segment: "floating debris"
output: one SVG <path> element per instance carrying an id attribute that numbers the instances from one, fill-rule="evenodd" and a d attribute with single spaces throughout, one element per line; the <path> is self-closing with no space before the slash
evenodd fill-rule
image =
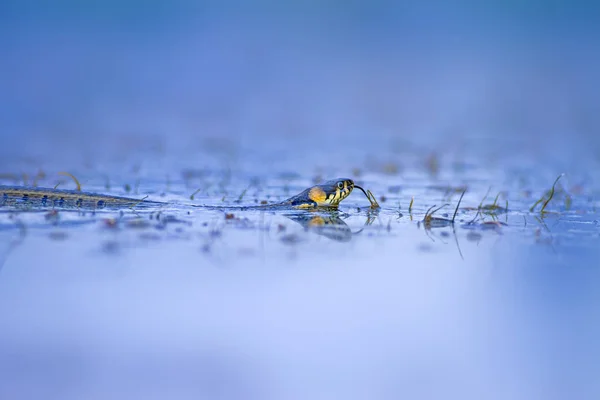
<path id="1" fill-rule="evenodd" d="M 453 221 L 449 219 L 437 217 L 433 216 L 436 212 L 450 204 L 445 204 L 435 209 L 436 205 L 432 206 L 427 210 L 425 215 L 422 221 L 421 221 L 426 229 L 437 228 L 449 226 L 453 224 Z"/>
<path id="2" fill-rule="evenodd" d="M 464 207 L 463 210 L 468 211 L 477 211 L 476 215 L 469 223 L 473 223 L 477 220 L 480 215 L 485 214 L 495 218 L 496 215 L 500 213 L 504 213 L 508 212 L 508 199 L 506 202 L 506 207 L 499 206 L 497 203 L 500 195 L 503 193 L 501 192 L 498 193 L 493 203 L 485 205 L 483 204 L 489 194 L 491 187 L 489 187 L 485 195 L 477 208 L 471 207 Z"/>
<path id="3" fill-rule="evenodd" d="M 449 226 L 453 226 L 461 203 L 465 193 L 466 193 L 466 188 L 461 195 L 454 212 L 452 219 L 437 217 L 433 216 L 435 213 L 449 204 L 445 204 L 435 209 L 435 205 L 429 208 L 425 215 L 423 220 L 421 221 L 426 229 L 446 227 Z"/>

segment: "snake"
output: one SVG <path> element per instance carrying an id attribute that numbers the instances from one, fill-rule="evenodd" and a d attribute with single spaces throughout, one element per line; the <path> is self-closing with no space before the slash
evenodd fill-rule
<path id="1" fill-rule="evenodd" d="M 73 190 L 18 186 L 0 186 L 0 208 L 3 207 L 32 210 L 59 209 L 97 210 L 107 209 L 114 210 L 129 208 L 141 209 L 156 208 L 180 204 L 139 199 Z M 338 178 L 312 186 L 282 202 L 262 205 L 233 207 L 225 206 L 207 206 L 191 204 L 187 206 L 215 209 L 216 208 L 239 209 L 243 210 L 258 209 L 274 210 L 278 209 L 289 210 L 337 210 L 341 201 L 348 197 L 355 188 L 363 191 L 373 206 L 371 199 L 370 192 L 355 184 L 352 179 L 344 178 Z"/>

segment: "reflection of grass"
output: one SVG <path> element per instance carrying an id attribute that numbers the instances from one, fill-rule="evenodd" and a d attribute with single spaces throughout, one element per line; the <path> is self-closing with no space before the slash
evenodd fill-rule
<path id="1" fill-rule="evenodd" d="M 540 210 L 540 214 L 544 214 L 546 212 L 545 210 L 547 206 L 554 196 L 555 192 L 555 189 L 556 185 L 560 179 L 564 174 L 560 174 L 555 180 L 550 190 L 546 193 L 538 200 L 533 204 L 529 211 L 533 212 L 537 206 L 539 204 L 543 202 L 542 208 Z"/>

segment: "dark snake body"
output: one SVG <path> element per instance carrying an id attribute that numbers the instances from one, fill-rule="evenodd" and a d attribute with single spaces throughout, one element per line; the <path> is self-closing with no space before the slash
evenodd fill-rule
<path id="1" fill-rule="evenodd" d="M 169 206 L 186 206 L 182 204 L 153 201 L 72 190 L 15 186 L 0 186 L 0 208 L 5 207 L 23 210 L 63 209 L 82 210 L 108 210 L 133 209 L 138 210 L 151 209 Z M 239 209 L 243 210 L 262 209 L 337 209 L 337 205 L 351 192 L 353 183 L 350 179 L 346 181 L 352 182 L 349 189 L 337 188 L 338 194 L 335 198 L 335 191 L 330 191 L 328 186 L 334 186 L 341 181 L 332 181 L 305 190 L 297 195 L 279 203 L 254 206 L 228 206 L 224 207 L 195 205 L 189 204 L 187 206 L 211 209 Z M 326 198 L 330 196 L 331 202 L 326 203 L 315 201 L 315 189 L 324 193 Z"/>
<path id="2" fill-rule="evenodd" d="M 0 186 L 0 207 L 8 207 L 22 209 L 83 209 L 87 210 L 133 208 L 133 207 L 146 208 L 165 205 L 165 203 L 115 196 L 72 190 L 41 188 L 10 186 Z"/>

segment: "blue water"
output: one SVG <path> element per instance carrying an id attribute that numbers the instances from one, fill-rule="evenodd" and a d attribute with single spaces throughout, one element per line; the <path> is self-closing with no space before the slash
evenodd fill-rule
<path id="1" fill-rule="evenodd" d="M 125 210 L 123 214 L 62 212 L 57 215 L 0 209 L 0 398 L 205 398 L 209 399 L 378 398 L 599 398 L 599 307 L 600 185 L 598 7 L 587 2 L 536 2 L 491 6 L 465 2 L 329 2 L 329 6 L 190 2 L 104 2 L 96 7 L 65 1 L 46 5 L 4 0 L 0 8 L 0 185 L 30 184 L 74 189 L 73 181 L 58 172 L 74 173 L 84 190 L 185 204 L 234 205 L 283 200 L 322 179 L 349 177 L 374 192 L 383 208 L 372 214 L 362 193 L 355 192 L 341 204 L 343 225 L 328 229 L 306 226 L 281 213 L 225 211 L 166 207 L 159 215 Z M 429 207 L 450 203 L 435 216 L 451 218 L 462 187 L 467 189 L 454 227 L 426 229 L 422 222 Z M 564 172 L 545 215 L 528 210 Z M 484 204 L 508 205 L 508 212 L 476 217 L 476 209 L 489 191 Z"/>

